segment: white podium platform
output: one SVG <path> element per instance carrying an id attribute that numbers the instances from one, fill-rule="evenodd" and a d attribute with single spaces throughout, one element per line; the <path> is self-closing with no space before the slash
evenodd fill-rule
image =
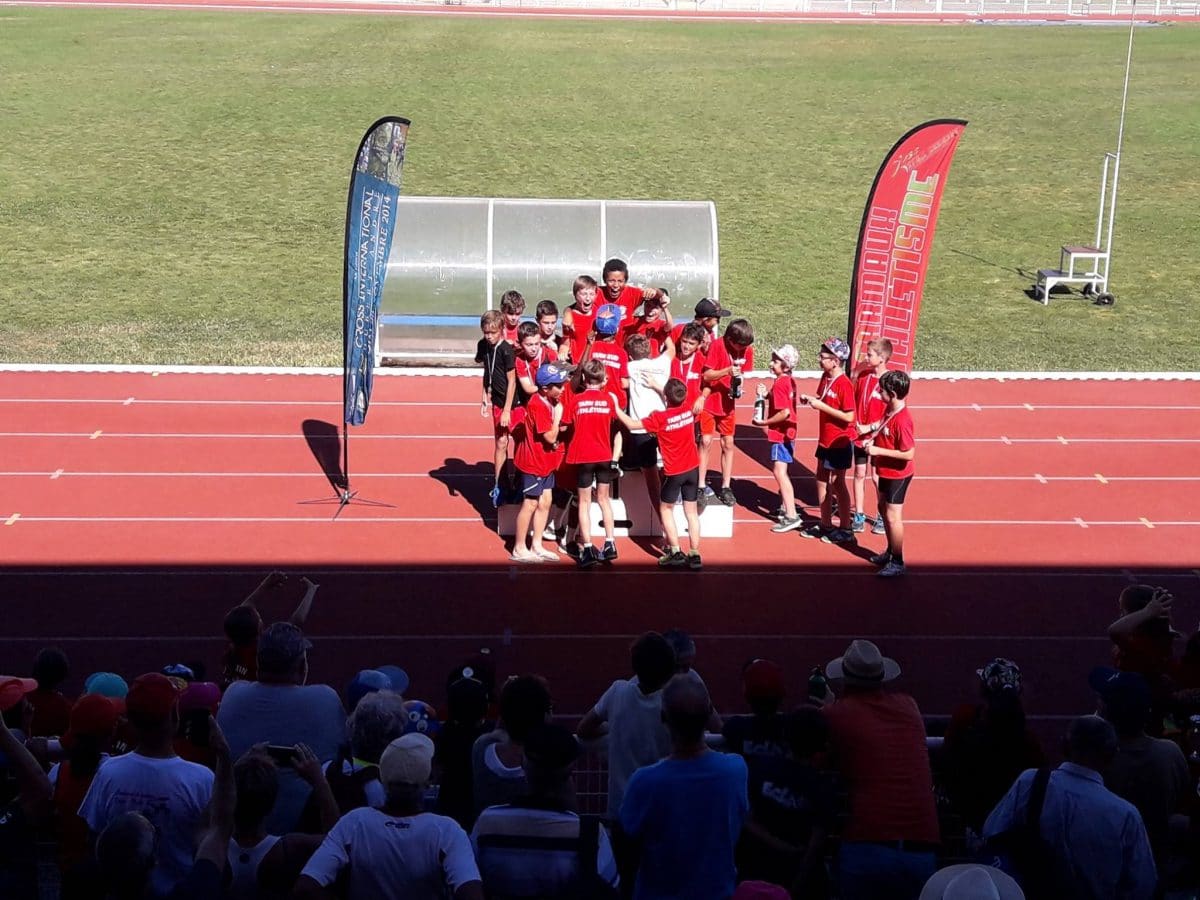
<path id="1" fill-rule="evenodd" d="M 646 489 L 644 475 L 640 470 L 625 473 L 618 483 L 614 482 L 614 495 L 612 502 L 616 536 L 661 536 L 662 532 L 656 504 L 652 507 Z M 703 538 L 732 538 L 734 508 L 727 507 L 717 501 L 709 504 L 699 519 Z M 515 525 L 519 504 L 505 504 L 498 509 L 498 534 L 511 537 L 515 532 Z M 593 536 L 603 536 L 600 507 L 594 500 L 590 510 Z M 674 508 L 676 526 L 681 539 L 687 534 L 687 524 L 682 503 L 677 503 Z"/>

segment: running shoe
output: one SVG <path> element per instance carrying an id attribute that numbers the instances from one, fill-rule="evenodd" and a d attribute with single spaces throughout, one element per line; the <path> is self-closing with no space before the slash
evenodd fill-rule
<path id="1" fill-rule="evenodd" d="M 591 568 L 601 564 L 601 560 L 594 547 L 590 545 L 586 545 L 582 549 L 578 558 L 577 563 L 580 568 Z"/>
<path id="2" fill-rule="evenodd" d="M 882 516 L 876 516 L 874 522 L 871 533 L 875 535 L 882 535 L 886 534 L 885 522 Z"/>
<path id="3" fill-rule="evenodd" d="M 501 489 L 498 483 L 490 490 L 490 498 L 494 508 L 498 508 L 501 504 Z"/>
<path id="4" fill-rule="evenodd" d="M 603 562 L 610 562 L 618 559 L 618 552 L 614 541 L 608 540 L 604 543 L 600 556 Z"/>
<path id="5" fill-rule="evenodd" d="M 702 560 L 698 551 L 689 551 L 686 558 L 687 565 L 690 570 L 700 570 L 702 567 Z"/>
<path id="6" fill-rule="evenodd" d="M 853 514 L 852 525 L 852 533 L 862 533 L 865 529 L 865 514 L 861 512 L 857 512 Z"/>
<path id="7" fill-rule="evenodd" d="M 582 553 L 582 548 L 577 543 L 571 542 L 563 547 L 565 553 L 571 558 L 578 562 L 580 560 Z"/>
<path id="8" fill-rule="evenodd" d="M 560 555 L 550 548 L 542 547 L 535 551 L 537 556 L 542 560 L 546 561 L 557 562 L 560 560 Z"/>
<path id="9" fill-rule="evenodd" d="M 800 529 L 799 533 L 802 537 L 814 539 L 822 539 L 825 533 L 825 529 L 819 523 L 815 523 Z"/>
<path id="10" fill-rule="evenodd" d="M 905 574 L 905 564 L 893 560 L 889 560 L 886 565 L 878 571 L 877 576 L 887 578 L 899 576 Z"/>
<path id="11" fill-rule="evenodd" d="M 719 494 L 719 498 L 722 504 L 729 507 L 733 507 L 736 503 L 736 498 L 730 486 L 721 487 Z"/>
<path id="12" fill-rule="evenodd" d="M 791 514 L 782 506 L 777 509 L 773 515 L 773 517 L 777 522 L 781 522 L 787 519 L 791 518 Z"/>
<path id="13" fill-rule="evenodd" d="M 873 555 L 869 558 L 869 562 L 873 565 L 880 566 L 884 566 L 891 562 L 892 557 L 889 550 L 884 550 L 883 552 Z"/>
<path id="14" fill-rule="evenodd" d="M 823 542 L 834 544 L 839 544 L 855 542 L 856 540 L 852 532 L 842 528 L 834 528 L 820 537 Z"/>
<path id="15" fill-rule="evenodd" d="M 679 550 L 673 550 L 665 553 L 659 558 L 657 563 L 660 568 L 674 568 L 686 566 L 688 562 L 687 557 Z"/>
<path id="16" fill-rule="evenodd" d="M 803 521 L 802 516 L 796 515 L 792 517 L 782 517 L 777 525 L 770 530 L 774 533 L 785 533 L 796 529 L 802 527 Z"/>

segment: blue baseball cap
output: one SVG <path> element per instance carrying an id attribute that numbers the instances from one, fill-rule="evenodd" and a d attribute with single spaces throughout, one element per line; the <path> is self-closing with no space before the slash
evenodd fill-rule
<path id="1" fill-rule="evenodd" d="M 564 363 L 554 362 L 542 363 L 536 374 L 536 386 L 559 385 L 568 381 L 573 371 L 573 367 Z"/>
<path id="2" fill-rule="evenodd" d="M 595 328 L 598 333 L 609 336 L 617 334 L 620 328 L 621 314 L 620 307 L 612 303 L 606 303 L 599 308 L 595 320 Z"/>
<path id="3" fill-rule="evenodd" d="M 98 694 L 113 699 L 122 699 L 126 697 L 129 689 L 128 685 L 124 678 L 117 674 L 109 672 L 97 672 L 89 675 L 85 682 L 85 694 Z"/>
<path id="4" fill-rule="evenodd" d="M 392 691 L 391 682 L 388 675 L 378 670 L 366 669 L 358 672 L 346 687 L 346 698 L 348 710 L 352 711 L 361 699 L 368 694 L 380 691 Z"/>
<path id="5" fill-rule="evenodd" d="M 391 685 L 389 689 L 399 694 L 403 694 L 408 691 L 410 683 L 409 675 L 401 668 L 395 665 L 382 665 L 375 667 L 375 671 L 381 672 L 389 678 Z"/>

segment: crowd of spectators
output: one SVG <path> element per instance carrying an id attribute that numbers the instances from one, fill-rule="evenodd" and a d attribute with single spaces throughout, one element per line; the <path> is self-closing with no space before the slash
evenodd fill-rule
<path id="1" fill-rule="evenodd" d="M 394 665 L 362 670 L 342 691 L 309 681 L 306 621 L 317 587 L 310 581 L 292 619 L 264 626 L 256 603 L 283 578 L 275 573 L 225 619 L 227 647 L 214 683 L 201 662 L 173 663 L 130 679 L 113 672 L 92 673 L 74 702 L 62 694 L 70 663 L 55 647 L 38 652 L 30 677 L 0 676 L 0 899 L 75 900 L 342 898 L 353 900 L 616 898 L 701 900 L 911 898 L 1195 898 L 1200 877 L 1200 632 L 1186 639 L 1172 627 L 1170 594 L 1141 585 L 1124 590 L 1111 632 L 1113 663 L 1084 674 L 1097 702 L 1067 724 L 1061 747 L 1047 745 L 1025 719 L 1021 667 L 1009 659 L 985 660 L 975 674 L 978 694 L 938 725 L 902 687 L 901 665 L 864 638 L 812 673 L 805 696 L 788 700 L 786 670 L 771 659 L 751 659 L 741 670 L 746 712 L 718 717 L 695 663 L 696 644 L 680 630 L 643 634 L 630 647 L 630 671 L 606 688 L 580 721 L 554 716 L 552 684 L 534 673 L 499 679 L 489 653 L 458 661 L 437 693 L 445 715 L 412 698 L 408 676 Z M 607 760 L 607 795 L 594 813 L 582 805 L 574 772 L 585 754 Z"/>

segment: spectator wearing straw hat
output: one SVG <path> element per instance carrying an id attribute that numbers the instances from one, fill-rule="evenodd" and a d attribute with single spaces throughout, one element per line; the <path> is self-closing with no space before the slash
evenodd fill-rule
<path id="1" fill-rule="evenodd" d="M 308 666 L 307 653 L 312 645 L 297 626 L 289 622 L 276 622 L 267 628 L 259 638 L 257 656 L 258 680 L 236 682 L 230 685 L 222 699 L 218 719 L 236 759 L 257 743 L 285 746 L 307 745 L 320 760 L 332 760 L 345 738 L 345 713 L 337 693 L 328 685 L 307 685 Z M 273 834 L 284 834 L 294 831 L 302 810 L 311 792 L 310 787 L 291 770 L 281 772 L 279 797 L 267 821 L 267 830 Z"/>
<path id="2" fill-rule="evenodd" d="M 900 667 L 869 640 L 854 640 L 841 657 L 833 660 L 825 667 L 828 678 L 843 682 L 842 697 L 822 709 L 830 726 L 831 747 L 835 764 L 845 781 L 849 797 L 849 811 L 838 856 L 838 878 L 842 900 L 887 897 L 891 900 L 914 900 L 935 869 L 939 830 L 923 719 L 915 700 L 906 694 L 884 690 L 884 685 L 900 675 Z"/>
<path id="3" fill-rule="evenodd" d="M 481 881 L 467 835 L 453 819 L 422 811 L 422 799 L 430 778 L 434 751 L 433 742 L 423 734 L 409 733 L 391 742 L 380 758 L 380 777 L 388 796 L 383 809 L 359 808 L 342 816 L 307 863 L 295 887 L 294 896 L 300 900 L 322 900 L 336 896 L 330 889 L 342 871 L 349 868 L 348 900 L 438 900 L 448 895 L 457 900 L 484 900 Z"/>
<path id="4" fill-rule="evenodd" d="M 162 897 L 190 872 L 196 847 L 195 838 L 213 793 L 213 771 L 178 757 L 173 746 L 179 726 L 179 689 L 170 678 L 159 673 L 148 673 L 134 680 L 125 699 L 127 717 L 136 737 L 133 752 L 112 758 L 98 770 L 78 812 L 97 836 L 124 813 L 137 813 L 145 817 L 157 833 L 155 864 L 149 876 L 151 890 Z"/>
<path id="5" fill-rule="evenodd" d="M 995 867 L 969 864 L 957 864 L 940 869 L 927 881 L 921 892 L 919 900 L 1024 900 L 1025 895 L 1020 886 L 1013 878 Z"/>

